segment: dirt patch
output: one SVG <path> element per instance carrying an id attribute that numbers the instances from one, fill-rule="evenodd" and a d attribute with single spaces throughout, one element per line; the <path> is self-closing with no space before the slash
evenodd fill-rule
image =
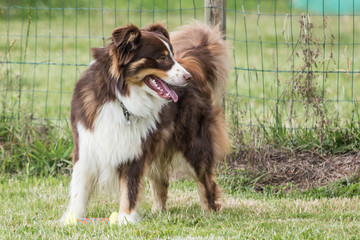
<path id="1" fill-rule="evenodd" d="M 304 190 L 314 187 L 322 186 L 334 181 L 359 174 L 360 166 L 360 152 L 346 154 L 333 156 L 323 156 L 317 153 L 309 151 L 300 151 L 278 150 L 268 147 L 260 150 L 248 149 L 240 149 L 236 154 L 232 154 L 228 159 L 230 165 L 233 170 L 244 170 L 255 173 L 258 179 L 256 179 L 255 186 L 258 190 L 267 185 L 277 186 L 281 185 L 284 186 L 290 183 L 299 189 Z"/>

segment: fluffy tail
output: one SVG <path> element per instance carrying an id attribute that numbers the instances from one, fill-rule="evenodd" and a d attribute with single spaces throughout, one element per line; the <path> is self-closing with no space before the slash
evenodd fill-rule
<path id="1" fill-rule="evenodd" d="M 228 78 L 230 70 L 230 52 L 228 44 L 223 39 L 223 35 L 220 31 L 218 26 L 214 27 L 210 27 L 204 24 L 197 22 L 192 22 L 194 23 L 182 27 L 171 34 L 170 39 L 174 49 L 175 57 L 181 59 L 181 63 L 185 68 L 189 67 L 192 74 L 197 74 L 193 77 L 198 81 L 207 81 L 202 84 L 207 85 L 208 82 L 212 92 L 213 102 L 218 103 L 222 100 L 226 92 Z"/>

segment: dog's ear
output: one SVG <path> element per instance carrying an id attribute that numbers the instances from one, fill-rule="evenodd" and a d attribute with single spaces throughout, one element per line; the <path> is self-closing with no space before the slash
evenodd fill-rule
<path id="1" fill-rule="evenodd" d="M 112 39 L 114 46 L 115 44 L 114 53 L 115 53 L 117 54 L 116 59 L 117 57 L 118 64 L 125 65 L 129 63 L 133 57 L 135 53 L 135 51 L 138 47 L 140 42 L 141 36 L 141 34 L 140 29 L 133 25 L 128 25 L 128 26 L 120 28 L 113 30 L 112 35 Z"/>
<path id="2" fill-rule="evenodd" d="M 115 46 L 118 47 L 122 48 L 127 51 L 131 51 L 136 49 L 139 43 L 141 38 L 141 34 L 140 29 L 133 25 L 128 25 L 128 26 L 120 28 L 113 30 L 112 35 L 112 39 Z"/>
<path id="3" fill-rule="evenodd" d="M 155 24 L 153 24 L 148 26 L 143 29 L 150 32 L 155 32 L 162 35 L 169 40 L 170 40 L 169 38 L 169 34 L 165 27 L 163 27 L 165 26 L 159 23 Z"/>

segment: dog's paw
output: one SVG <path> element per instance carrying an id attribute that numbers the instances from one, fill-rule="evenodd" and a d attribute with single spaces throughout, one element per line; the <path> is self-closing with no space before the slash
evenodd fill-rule
<path id="1" fill-rule="evenodd" d="M 141 218 L 139 214 L 135 211 L 131 212 L 133 213 L 127 214 L 123 213 L 119 213 L 118 219 L 119 225 L 125 225 L 130 223 L 133 224 L 141 220 Z"/>
<path id="2" fill-rule="evenodd" d="M 72 212 L 71 213 L 68 209 L 61 217 L 58 221 L 61 225 L 67 225 L 68 217 L 69 219 L 69 214 L 73 213 Z"/>
<path id="3" fill-rule="evenodd" d="M 77 223 L 77 219 L 74 213 L 73 212 L 69 212 L 61 218 L 60 223 L 63 225 L 76 225 Z"/>

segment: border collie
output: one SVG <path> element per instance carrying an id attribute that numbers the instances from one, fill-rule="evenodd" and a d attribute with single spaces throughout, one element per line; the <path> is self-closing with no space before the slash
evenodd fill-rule
<path id="1" fill-rule="evenodd" d="M 218 211 L 220 207 L 219 201 L 220 193 L 219 188 L 215 181 L 215 163 L 224 158 L 229 148 L 229 141 L 224 116 L 221 109 L 216 104 L 225 93 L 227 79 L 229 72 L 229 51 L 228 46 L 219 30 L 199 23 L 193 23 L 178 30 L 169 37 L 167 30 L 160 24 L 154 24 L 142 29 L 131 25 L 113 30 L 110 44 L 104 47 L 92 49 L 94 60 L 76 84 L 71 105 L 71 120 L 74 142 L 72 179 L 70 186 L 70 201 L 66 214 L 71 211 L 78 218 L 85 217 L 87 202 L 94 189 L 107 190 L 118 195 L 120 203 L 119 224 L 134 222 L 140 219 L 137 209 L 139 205 L 139 199 L 145 175 L 149 178 L 153 199 L 152 211 L 165 210 L 170 174 L 178 169 L 185 172 L 195 180 L 199 192 L 202 209 Z"/>

